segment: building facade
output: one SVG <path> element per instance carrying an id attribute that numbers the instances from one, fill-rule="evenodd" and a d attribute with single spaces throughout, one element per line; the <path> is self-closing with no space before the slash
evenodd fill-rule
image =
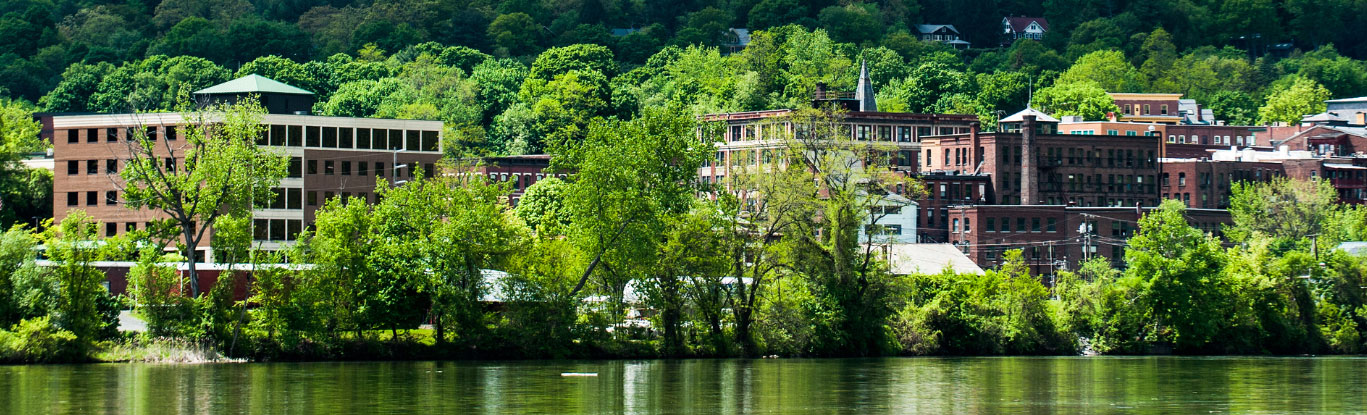
<path id="1" fill-rule="evenodd" d="M 273 251 L 293 242 L 302 230 L 312 224 L 316 210 L 332 197 L 359 198 L 373 203 L 379 200 L 375 192 L 378 181 L 401 183 L 422 174 L 432 175 L 441 156 L 442 122 L 430 121 L 314 116 L 297 114 L 289 103 L 275 108 L 291 113 L 269 113 L 262 116 L 263 132 L 256 141 L 257 146 L 289 156 L 288 174 L 274 190 L 272 200 L 259 202 L 253 213 L 254 238 L 260 248 Z M 54 220 L 60 221 L 79 208 L 103 224 L 102 235 L 111 236 L 146 227 L 151 221 L 167 217 L 160 211 L 125 208 L 124 183 L 119 174 L 133 153 L 131 145 L 142 135 L 158 143 L 154 155 L 163 159 L 168 169 L 184 168 L 184 152 L 188 145 L 182 136 L 187 122 L 181 113 L 39 115 L 54 149 Z M 202 260 L 212 262 L 208 238 L 197 248 Z M 274 97 L 269 90 L 252 92 L 270 102 Z M 231 96 L 245 93 L 233 88 Z"/>

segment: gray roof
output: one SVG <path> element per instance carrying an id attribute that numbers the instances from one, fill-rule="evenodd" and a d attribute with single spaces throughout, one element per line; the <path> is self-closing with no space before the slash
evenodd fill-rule
<path id="1" fill-rule="evenodd" d="M 313 95 L 313 93 L 260 75 L 252 74 L 196 91 L 195 94 L 227 94 L 250 93 L 271 93 L 305 95 Z"/>
<path id="2" fill-rule="evenodd" d="M 1344 251 L 1354 256 L 1367 256 L 1367 242 L 1357 241 L 1351 241 L 1349 242 L 1343 242 L 1338 245 L 1336 249 Z"/>
<path id="3" fill-rule="evenodd" d="M 1031 108 L 1027 108 L 1023 110 L 1000 120 L 999 123 L 1023 122 L 1023 117 L 1026 115 L 1034 115 L 1036 120 L 1036 121 L 1049 122 L 1059 122 L 1059 120 L 1040 111 Z"/>
<path id="4" fill-rule="evenodd" d="M 969 258 L 953 245 L 949 244 L 891 244 L 889 248 L 889 263 L 893 274 L 901 275 L 920 274 L 937 274 L 951 268 L 956 273 L 982 274 L 983 270 Z"/>
<path id="5" fill-rule="evenodd" d="M 1329 103 L 1350 103 L 1367 102 L 1367 97 L 1356 97 L 1354 98 L 1348 98 L 1329 100 L 1323 101 Z"/>
<path id="6" fill-rule="evenodd" d="M 926 34 L 932 33 L 942 28 L 947 28 L 956 34 L 961 33 L 952 25 L 923 24 L 914 25 L 919 33 Z"/>

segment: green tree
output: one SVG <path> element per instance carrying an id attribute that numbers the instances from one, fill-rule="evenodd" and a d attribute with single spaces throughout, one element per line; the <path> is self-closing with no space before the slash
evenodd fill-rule
<path id="1" fill-rule="evenodd" d="M 1201 351 L 1217 338 L 1233 309 L 1229 282 L 1224 279 L 1219 271 L 1225 264 L 1225 254 L 1215 239 L 1188 225 L 1183 204 L 1174 200 L 1167 200 L 1158 209 L 1147 214 L 1139 220 L 1139 231 L 1130 241 L 1124 255 L 1128 267 L 1124 278 L 1136 280 L 1143 292 L 1140 296 L 1147 317 L 1145 333 L 1139 334 L 1158 343 L 1172 344 L 1177 351 Z"/>
<path id="2" fill-rule="evenodd" d="M 81 351 L 88 351 L 95 341 L 105 338 L 110 331 L 107 326 L 115 323 L 102 316 L 98 304 L 109 294 L 101 284 L 105 279 L 105 274 L 94 266 L 93 262 L 104 259 L 104 250 L 96 243 L 99 224 L 83 211 L 73 209 L 63 221 L 48 228 L 43 235 L 43 241 L 47 248 L 46 254 L 55 264 L 52 270 L 53 276 L 58 283 L 59 291 L 54 309 L 60 326 L 76 335 Z"/>
<path id="3" fill-rule="evenodd" d="M 526 189 L 513 212 L 520 219 L 530 228 L 543 235 L 563 235 L 571 224 L 569 214 L 564 205 L 566 194 L 570 184 L 556 177 L 550 177 L 538 181 Z"/>
<path id="4" fill-rule="evenodd" d="M 128 207 L 132 209 L 146 208 L 163 212 L 178 226 L 181 236 L 179 249 L 184 253 L 189 275 L 196 275 L 197 265 L 195 250 L 220 216 L 249 210 L 252 202 L 270 200 L 270 188 L 277 186 L 286 173 L 288 156 L 256 147 L 255 141 L 265 128 L 259 123 L 263 109 L 255 100 L 245 100 L 233 105 L 211 108 L 207 111 L 185 113 L 180 133 L 184 144 L 145 135 L 142 128 L 127 141 L 128 163 L 120 173 L 125 183 L 124 192 Z M 200 292 L 198 278 L 189 278 L 190 295 L 197 298 Z M 177 155 L 174 164 L 165 162 L 164 150 Z"/>
<path id="5" fill-rule="evenodd" d="M 764 0 L 757 3 L 748 13 L 748 27 L 752 30 L 762 30 L 795 22 L 807 16 L 808 12 L 807 8 L 796 0 Z"/>
<path id="6" fill-rule="evenodd" d="M 1237 182 L 1232 184 L 1229 211 L 1233 224 L 1227 227 L 1225 233 L 1232 240 L 1244 242 L 1253 239 L 1268 238 L 1279 242 L 1296 241 L 1311 235 L 1319 235 L 1329 233 L 1333 224 L 1331 220 L 1337 211 L 1338 193 L 1328 180 L 1301 180 L 1279 177 L 1265 183 L 1251 182 Z"/>
<path id="7" fill-rule="evenodd" d="M 114 66 L 106 62 L 88 64 L 78 62 L 70 65 L 62 74 L 62 80 L 39 101 L 45 111 L 54 112 L 85 112 L 90 111 L 89 102 L 91 95 L 95 93 L 103 77 L 110 72 L 114 70 Z"/>
<path id="8" fill-rule="evenodd" d="M 1032 105 L 1056 116 L 1066 116 L 1070 115 L 1081 116 L 1088 120 L 1104 120 L 1107 113 L 1119 113 L 1119 108 L 1114 101 L 1099 84 L 1089 81 L 1065 82 L 1061 79 L 1052 86 L 1035 92 Z"/>
<path id="9" fill-rule="evenodd" d="M 883 17 L 876 5 L 856 2 L 843 6 L 830 6 L 821 10 L 818 17 L 820 25 L 828 31 L 832 37 L 839 41 L 860 44 L 871 43 L 881 38 L 883 33 Z"/>
<path id="10" fill-rule="evenodd" d="M 539 41 L 542 27 L 526 14 L 521 12 L 501 15 L 494 19 L 488 26 L 487 35 L 500 49 L 504 55 L 520 56 L 532 53 Z"/>
<path id="11" fill-rule="evenodd" d="M 565 206 L 573 219 L 569 237 L 590 259 L 571 293 L 578 293 L 595 276 L 595 288 L 619 305 L 626 285 L 636 275 L 646 275 L 647 268 L 655 264 L 660 242 L 659 232 L 666 217 L 688 211 L 692 203 L 699 165 L 713 152 L 710 147 L 696 145 L 695 121 L 677 108 L 648 109 L 639 117 L 630 121 L 596 121 L 590 124 L 585 140 L 561 144 L 555 153 L 561 155 L 553 161 L 554 167 L 577 170 L 566 195 Z"/>
<path id="12" fill-rule="evenodd" d="M 22 320 L 44 316 L 48 314 L 58 292 L 51 275 L 47 269 L 38 267 L 36 261 L 38 240 L 26 227 L 14 226 L 0 235 L 0 326 L 7 327 L 18 323 Z"/>
<path id="13" fill-rule="evenodd" d="M 1278 122 L 1292 124 L 1298 123 L 1304 116 L 1324 112 L 1326 107 L 1325 101 L 1331 97 L 1330 92 L 1321 85 L 1313 80 L 1296 75 L 1291 75 L 1267 94 L 1266 103 L 1258 111 L 1258 118 L 1260 122 L 1269 123 Z"/>
<path id="14" fill-rule="evenodd" d="M 1105 92 L 1142 92 L 1147 83 L 1142 74 L 1129 63 L 1122 52 L 1111 50 L 1099 50 L 1082 56 L 1058 78 L 1057 82 L 1067 84 L 1088 81 L 1093 81 Z"/>

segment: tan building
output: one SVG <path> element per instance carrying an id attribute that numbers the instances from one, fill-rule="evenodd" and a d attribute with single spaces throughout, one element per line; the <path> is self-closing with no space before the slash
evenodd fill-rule
<path id="1" fill-rule="evenodd" d="M 328 199 L 335 196 L 360 198 L 374 203 L 376 182 L 382 178 L 394 183 L 410 179 L 420 170 L 430 175 L 441 156 L 442 122 L 430 121 L 316 116 L 295 113 L 311 105 L 311 94 L 265 78 L 248 77 L 196 92 L 211 100 L 237 99 L 246 94 L 260 94 L 270 112 L 261 118 L 266 130 L 256 144 L 291 156 L 288 175 L 275 190 L 275 198 L 253 211 L 255 239 L 261 249 L 272 250 L 288 245 L 314 220 L 314 213 Z M 83 209 L 103 224 L 102 235 L 110 236 L 146 227 L 149 221 L 166 217 L 159 211 L 126 209 L 122 193 L 124 185 L 119 173 L 130 156 L 129 138 L 141 132 L 163 144 L 155 151 L 168 165 L 183 166 L 183 116 L 178 113 L 147 113 L 139 114 L 42 114 L 38 116 L 54 148 L 54 220 L 61 221 L 74 209 Z M 213 261 L 207 237 L 200 250 L 204 261 Z"/>

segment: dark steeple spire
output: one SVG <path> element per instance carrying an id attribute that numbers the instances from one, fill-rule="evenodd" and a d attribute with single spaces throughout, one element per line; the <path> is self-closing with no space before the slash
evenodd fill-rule
<path id="1" fill-rule="evenodd" d="M 870 79 L 868 73 L 866 62 L 861 61 L 861 68 L 855 97 L 859 104 L 859 110 L 865 112 L 874 112 L 878 111 L 875 98 L 875 93 Z"/>

